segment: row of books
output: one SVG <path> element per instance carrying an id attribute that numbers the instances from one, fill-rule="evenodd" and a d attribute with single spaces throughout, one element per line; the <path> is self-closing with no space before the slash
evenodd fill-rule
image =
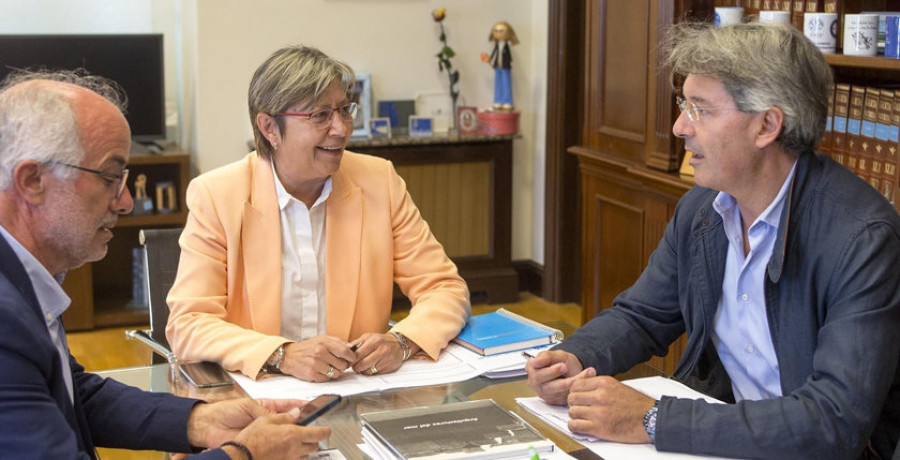
<path id="1" fill-rule="evenodd" d="M 894 202 L 895 192 L 900 171 L 898 160 L 900 129 L 900 89 L 872 87 L 837 83 L 834 91 L 829 98 L 829 109 L 825 134 L 819 148 L 820 152 L 828 154 L 838 162 L 856 174 L 884 195 L 890 202 Z"/>
<path id="2" fill-rule="evenodd" d="M 837 12 L 838 4 L 838 0 L 715 0 L 714 6 L 743 6 L 745 15 L 756 15 L 761 11 L 767 11 L 778 10 L 791 12 L 791 23 L 803 31 L 803 23 L 804 13 L 810 12 L 828 12 L 833 13 Z"/>

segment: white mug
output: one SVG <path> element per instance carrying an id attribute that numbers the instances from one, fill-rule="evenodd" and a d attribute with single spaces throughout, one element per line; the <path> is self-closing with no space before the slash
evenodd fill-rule
<path id="1" fill-rule="evenodd" d="M 877 14 L 844 14 L 844 28 L 843 51 L 844 55 L 861 56 L 873 56 L 877 55 L 877 39 L 879 18 Z"/>
<path id="2" fill-rule="evenodd" d="M 760 23 L 776 23 L 791 24 L 791 13 L 786 11 L 780 10 L 765 10 L 760 12 L 758 17 Z"/>
<path id="3" fill-rule="evenodd" d="M 738 6 L 736 7 L 715 7 L 715 17 L 714 21 L 715 27 L 723 27 L 736 24 L 740 24 L 742 21 L 744 11 L 743 7 Z"/>
<path id="4" fill-rule="evenodd" d="M 805 13 L 803 31 L 805 36 L 824 54 L 830 54 L 836 52 L 838 26 L 836 13 Z"/>

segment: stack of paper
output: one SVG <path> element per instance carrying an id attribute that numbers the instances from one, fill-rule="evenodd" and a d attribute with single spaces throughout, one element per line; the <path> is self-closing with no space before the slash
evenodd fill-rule
<path id="1" fill-rule="evenodd" d="M 558 430 L 569 435 L 605 460 L 650 459 L 664 459 L 673 460 L 705 458 L 714 459 L 722 457 L 713 457 L 664 452 L 660 452 L 651 444 L 626 444 L 604 441 L 589 435 L 572 433 L 567 426 L 570 419 L 567 406 L 557 406 L 551 405 L 536 397 L 515 399 L 521 406 L 533 413 Z M 625 381 L 621 382 L 655 399 L 660 399 L 663 395 L 691 399 L 703 399 L 711 403 L 722 403 L 722 402 L 698 392 L 674 380 L 661 377 L 650 377 Z"/>

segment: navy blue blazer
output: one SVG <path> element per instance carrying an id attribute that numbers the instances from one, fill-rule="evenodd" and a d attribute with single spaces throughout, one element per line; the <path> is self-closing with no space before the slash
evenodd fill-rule
<path id="1" fill-rule="evenodd" d="M 30 280 L 21 263 L 5 239 L 0 235 L 0 457 L 7 459 L 95 458 L 94 446 L 184 452 L 191 452 L 186 435 L 186 422 L 192 407 L 199 401 L 158 393 L 151 393 L 85 372 L 73 357 L 69 356 L 73 376 L 74 406 L 66 388 L 59 354 L 53 344 Z M 223 451 L 219 449 L 202 455 L 209 458 L 227 458 Z"/>

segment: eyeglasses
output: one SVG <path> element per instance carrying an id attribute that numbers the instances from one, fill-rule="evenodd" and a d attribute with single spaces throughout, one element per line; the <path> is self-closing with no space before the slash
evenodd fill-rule
<path id="1" fill-rule="evenodd" d="M 115 183 L 115 188 L 116 192 L 115 197 L 118 200 L 125 188 L 127 179 L 129 172 L 127 168 L 122 170 L 122 174 L 116 174 L 65 163 L 59 162 L 52 162 L 55 164 L 68 167 L 95 174 L 105 179 L 111 183 Z"/>
<path id="2" fill-rule="evenodd" d="M 699 107 L 692 102 L 686 100 L 681 97 L 676 96 L 676 103 L 680 111 L 687 113 L 688 119 L 692 122 L 696 122 L 700 121 L 702 113 L 708 109 Z"/>
<path id="3" fill-rule="evenodd" d="M 336 108 L 329 107 L 313 112 L 308 113 L 288 112 L 282 112 L 274 115 L 280 117 L 292 117 L 307 118 L 313 126 L 320 129 L 328 126 L 332 121 L 334 113 L 337 113 L 342 121 L 347 122 L 352 121 L 356 116 L 358 109 L 358 103 L 352 102 Z"/>

